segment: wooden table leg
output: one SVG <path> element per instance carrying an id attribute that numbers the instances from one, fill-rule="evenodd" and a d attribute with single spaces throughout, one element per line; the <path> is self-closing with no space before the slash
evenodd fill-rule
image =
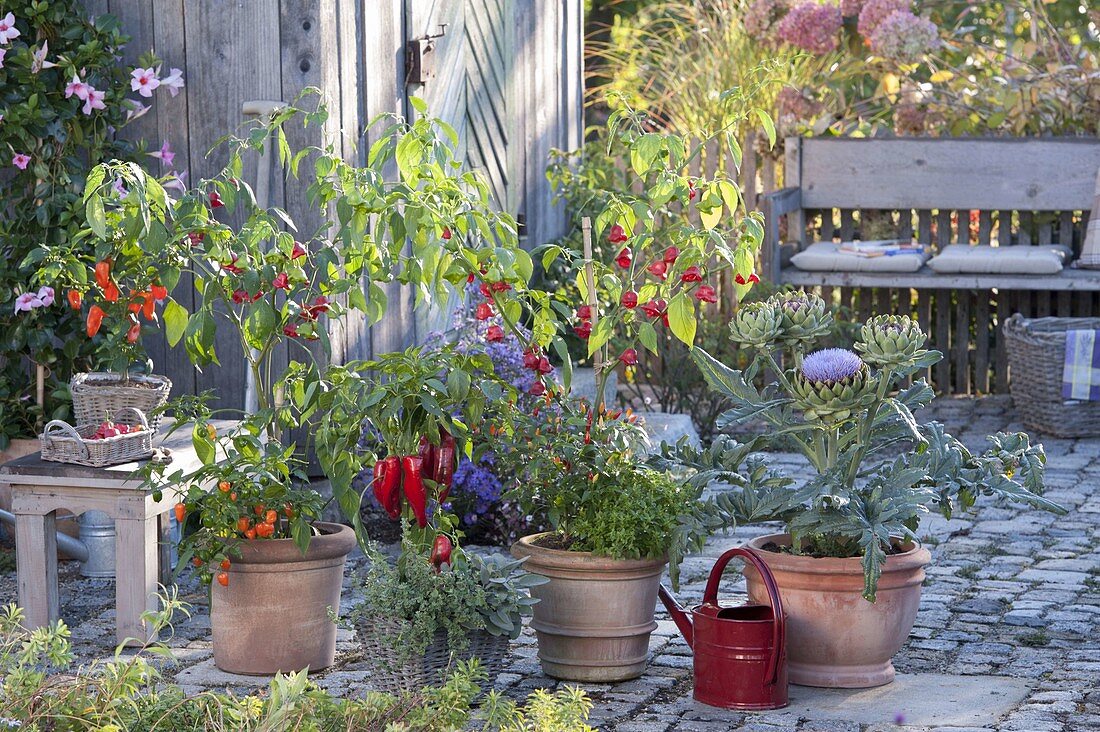
<path id="1" fill-rule="evenodd" d="M 116 623 L 118 642 L 130 645 L 139 645 L 154 639 L 150 630 L 141 620 L 142 613 L 159 610 L 157 594 L 158 566 L 158 517 L 152 516 L 145 519 L 119 518 L 116 523 Z"/>
<path id="2" fill-rule="evenodd" d="M 57 568 L 56 524 L 55 513 L 51 512 L 44 515 L 16 514 L 16 543 L 19 604 L 24 611 L 26 628 L 31 629 L 45 626 L 59 619 L 59 598 Z"/>

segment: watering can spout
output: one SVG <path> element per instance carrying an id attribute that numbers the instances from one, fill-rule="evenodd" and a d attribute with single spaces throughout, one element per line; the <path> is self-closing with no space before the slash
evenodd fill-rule
<path id="1" fill-rule="evenodd" d="M 677 627 L 683 636 L 689 647 L 693 647 L 694 633 L 693 625 L 690 617 L 683 607 L 679 605 L 670 592 L 662 585 L 659 587 L 659 598 L 669 613 Z"/>

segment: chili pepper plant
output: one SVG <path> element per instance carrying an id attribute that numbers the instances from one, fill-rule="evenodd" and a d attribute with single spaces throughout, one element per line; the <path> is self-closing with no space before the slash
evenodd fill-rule
<path id="1" fill-rule="evenodd" d="M 190 422 L 195 449 L 204 467 L 192 476 L 153 466 L 172 482 L 189 488 L 177 512 L 200 514 L 201 529 L 187 540 L 204 568 L 219 567 L 230 555 L 226 541 L 293 538 L 304 553 L 312 535 L 307 523 L 320 512 L 314 494 L 294 488 L 303 480 L 295 456 L 307 455 L 310 446 L 288 439 L 289 431 L 341 402 L 340 390 L 356 388 L 346 368 L 331 365 L 327 323 L 355 309 L 371 324 L 380 320 L 388 304 L 383 285 L 396 281 L 416 289 L 418 306 L 426 307 L 452 296 L 475 273 L 484 271 L 522 286 L 530 277 L 533 262 L 518 245 L 513 221 L 490 208 L 488 186 L 479 176 L 460 172 L 453 156 L 454 130 L 425 115 L 411 124 L 394 117 L 380 118 L 381 134 L 362 169 L 349 165 L 329 146 L 291 150 L 283 127 L 292 121 L 320 127 L 328 116 L 323 104 L 309 111 L 291 105 L 224 142 L 228 162 L 219 174 L 177 197 L 168 196 L 154 178 L 136 166 L 113 162 L 95 168 L 84 196 L 92 235 L 144 257 L 144 276 L 167 289 L 161 317 L 170 346 L 182 345 L 197 368 L 218 367 L 215 330 L 234 332 L 256 387 L 258 408 L 229 433 L 218 435 L 211 422 L 217 418 L 242 416 L 239 408 L 215 406 L 212 393 L 176 400 L 167 407 L 179 417 L 173 429 Z M 274 145 L 286 174 L 306 177 L 312 203 L 322 212 L 335 211 L 337 220 L 314 231 L 299 231 L 284 210 L 260 208 L 242 174 L 245 158 L 268 144 Z M 350 485 L 362 458 L 353 454 L 324 453 L 318 454 L 331 479 L 336 501 L 362 537 L 358 494 Z M 171 291 L 186 273 L 194 288 L 194 306 Z M 228 490 L 203 491 L 209 481 L 228 484 Z M 290 365 L 281 368 L 280 352 L 290 353 Z M 396 180 L 386 174 L 394 162 L 399 173 Z M 424 115 L 423 102 L 413 102 Z"/>
<path id="2" fill-rule="evenodd" d="M 1025 433 L 991 435 L 989 448 L 981 453 L 972 452 L 935 422 L 921 424 L 913 413 L 933 401 L 934 392 L 922 378 L 906 386 L 904 381 L 941 359 L 941 353 L 925 348 L 926 336 L 908 316 L 879 315 L 864 323 L 854 351 L 836 348 L 811 350 L 831 326 L 832 314 L 821 297 L 793 291 L 742 307 L 730 323 L 730 337 L 755 355 L 747 370 L 729 368 L 699 348 L 693 351 L 694 360 L 712 388 L 727 396 L 733 406 L 716 420 L 720 429 L 754 419 L 766 423 L 768 430 L 743 444 L 723 435 L 707 450 L 667 446 L 654 465 L 688 471 L 687 484 L 700 491 L 715 479 L 733 484 L 735 490 L 693 504 L 678 530 L 677 551 L 699 546 L 712 531 L 742 523 L 784 521 L 792 538 L 792 552 L 824 557 L 861 557 L 865 578 L 863 596 L 873 602 L 882 568 L 896 541 L 915 541 L 920 520 L 932 510 L 949 518 L 972 507 L 979 496 L 988 495 L 1063 514 L 1066 510 L 1043 497 L 1045 455 L 1041 445 L 1032 445 Z M 755 453 L 783 435 L 807 458 L 814 473 L 799 487 L 792 478 L 769 469 Z M 761 390 L 753 382 L 766 369 L 777 379 Z"/>

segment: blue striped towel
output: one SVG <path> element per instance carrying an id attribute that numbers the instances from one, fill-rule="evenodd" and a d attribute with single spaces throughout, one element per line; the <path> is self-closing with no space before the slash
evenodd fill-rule
<path id="1" fill-rule="evenodd" d="M 1100 400 L 1100 331 L 1090 330 L 1067 330 L 1066 335 L 1066 346 L 1063 375 L 1062 390 L 1063 398 L 1069 400 L 1094 401 Z"/>

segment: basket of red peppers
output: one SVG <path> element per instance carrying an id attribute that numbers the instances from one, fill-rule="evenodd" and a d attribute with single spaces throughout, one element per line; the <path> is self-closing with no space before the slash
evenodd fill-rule
<path id="1" fill-rule="evenodd" d="M 373 470 L 373 492 L 377 501 L 392 519 L 398 520 L 406 506 L 419 527 L 424 528 L 428 525 L 429 486 L 428 481 L 435 485 L 437 493 L 434 497 L 441 506 L 446 501 L 451 489 L 456 465 L 456 440 L 445 430 L 441 430 L 440 441 L 437 446 L 426 436 L 420 437 L 417 455 L 396 456 L 391 455 L 377 461 Z"/>

